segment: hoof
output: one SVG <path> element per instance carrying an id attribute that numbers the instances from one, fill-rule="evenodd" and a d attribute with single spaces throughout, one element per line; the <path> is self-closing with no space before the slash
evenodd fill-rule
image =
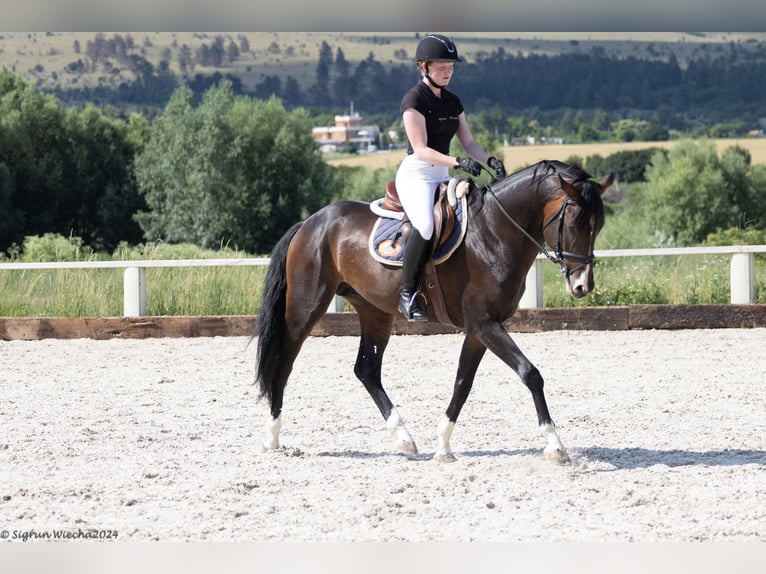
<path id="1" fill-rule="evenodd" d="M 416 459 L 420 456 L 417 448 L 414 442 L 408 441 L 402 441 L 397 444 L 397 450 L 406 456 L 410 459 Z"/>
<path id="2" fill-rule="evenodd" d="M 434 460 L 439 463 L 453 463 L 457 461 L 457 458 L 451 452 L 446 454 L 438 454 L 434 456 Z"/>
<path id="3" fill-rule="evenodd" d="M 570 458 L 566 450 L 562 449 L 545 449 L 545 455 L 548 460 L 552 463 L 562 465 L 567 464 L 571 462 Z"/>

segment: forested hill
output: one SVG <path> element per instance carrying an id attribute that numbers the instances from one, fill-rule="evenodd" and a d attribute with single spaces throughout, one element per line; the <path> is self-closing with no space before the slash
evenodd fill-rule
<path id="1" fill-rule="evenodd" d="M 75 46 L 43 48 L 36 37 L 38 62 L 27 68 L 21 54 L 34 54 L 35 47 L 14 47 L 0 36 L 0 62 L 28 78 L 34 77 L 36 87 L 55 94 L 65 105 L 90 102 L 119 109 L 161 109 L 178 86 L 186 85 L 199 95 L 224 77 L 232 81 L 236 92 L 264 99 L 276 94 L 288 108 L 305 107 L 316 113 L 336 113 L 351 103 L 366 116 L 384 122 L 397 116 L 401 95 L 416 79 L 411 57 L 418 37 L 318 38 L 310 34 L 295 38 L 274 35 L 269 44 L 259 49 L 247 34 L 197 35 L 194 47 L 175 37 L 169 45 L 159 45 L 157 38 L 127 34 L 96 34 L 69 42 Z M 496 109 L 504 116 L 523 113 L 546 124 L 557 121 L 569 111 L 605 110 L 612 116 L 641 117 L 677 130 L 734 121 L 758 129 L 766 108 L 766 44 L 761 35 L 742 40 L 712 43 L 698 42 L 692 51 L 688 42 L 641 44 L 641 50 L 629 49 L 629 42 L 614 48 L 614 43 L 550 42 L 538 38 L 525 44 L 508 40 L 492 42 L 471 38 L 461 40 L 466 61 L 460 64 L 451 86 L 472 110 Z M 67 48 L 73 51 L 60 71 L 50 69 L 52 61 L 66 57 Z"/>

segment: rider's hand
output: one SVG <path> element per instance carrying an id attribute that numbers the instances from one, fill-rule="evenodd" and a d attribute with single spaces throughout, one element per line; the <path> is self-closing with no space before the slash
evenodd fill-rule
<path id="1" fill-rule="evenodd" d="M 456 157 L 457 164 L 454 166 L 476 177 L 480 175 L 482 167 L 480 163 L 476 161 L 471 158 Z"/>
<path id="2" fill-rule="evenodd" d="M 506 171 L 504 165 L 502 161 L 493 156 L 490 156 L 487 161 L 488 166 L 494 170 L 495 174 L 498 179 L 502 178 L 506 176 Z"/>

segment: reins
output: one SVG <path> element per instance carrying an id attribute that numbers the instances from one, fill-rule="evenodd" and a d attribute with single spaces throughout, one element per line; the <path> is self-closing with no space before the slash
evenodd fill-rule
<path id="1" fill-rule="evenodd" d="M 538 251 L 554 264 L 558 265 L 560 270 L 567 278 L 573 273 L 595 261 L 595 255 L 583 255 L 562 250 L 563 231 L 566 208 L 571 205 L 577 205 L 578 202 L 568 197 L 563 201 L 559 210 L 548 219 L 543 226 L 543 231 L 558 218 L 558 226 L 557 243 L 554 254 L 551 254 L 544 244 L 538 241 L 509 214 L 495 194 L 490 183 L 484 188 L 495 201 L 504 217 L 518 229 L 528 239 L 537 247 Z M 573 259 L 582 263 L 570 271 L 566 266 L 564 259 Z M 593 221 L 591 217 L 591 249 L 593 242 Z"/>

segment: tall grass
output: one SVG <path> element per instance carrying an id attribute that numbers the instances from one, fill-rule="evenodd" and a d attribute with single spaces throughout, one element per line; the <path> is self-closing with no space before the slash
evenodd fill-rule
<path id="1" fill-rule="evenodd" d="M 609 306 L 635 304 L 724 304 L 730 302 L 730 258 L 726 255 L 686 255 L 682 256 L 655 256 L 604 258 L 597 260 L 594 273 L 596 286 L 593 292 L 583 299 L 574 299 L 566 293 L 563 278 L 555 265 L 545 263 L 543 274 L 544 305 L 548 307 L 591 306 Z M 766 303 L 766 259 L 761 255 L 756 255 L 756 271 L 755 302 Z"/>
<path id="2" fill-rule="evenodd" d="M 691 255 L 682 256 L 601 258 L 597 261 L 595 271 L 596 289 L 584 299 L 574 299 L 566 293 L 563 278 L 555 265 L 543 261 L 544 306 L 549 307 L 592 306 L 609 306 L 633 304 L 677 304 L 728 303 L 730 299 L 729 257 L 725 255 Z M 123 315 L 123 269 L 63 269 L 59 270 L 0 270 L 0 316 L 13 317 L 28 316 L 94 317 Z M 152 315 L 247 315 L 259 312 L 266 266 L 147 268 L 147 314 Z M 112 255 L 96 254 L 77 243 L 76 239 L 55 236 L 33 239 L 11 257 L 16 261 L 93 261 L 99 259 L 130 260 L 167 259 L 244 258 L 248 255 L 221 245 L 218 250 L 206 250 L 190 245 L 147 244 L 136 247 L 121 246 Z M 766 257 L 756 254 L 756 302 L 766 303 Z"/>
<path id="3" fill-rule="evenodd" d="M 26 270 L 0 270 L 0 316 L 12 317 L 27 316 L 57 316 L 64 317 L 119 316 L 123 311 L 123 269 L 84 269 Z M 151 315 L 227 315 L 252 314 L 258 312 L 266 270 L 265 266 L 216 267 L 147 268 L 147 313 Z M 245 258 L 250 256 L 222 245 L 218 250 L 204 250 L 192 245 L 145 244 L 132 247 L 121 245 L 112 255 L 95 253 L 83 247 L 79 239 L 49 234 L 41 237 L 27 237 L 23 246 L 11 252 L 11 262 L 121 260 L 212 259 Z"/>

